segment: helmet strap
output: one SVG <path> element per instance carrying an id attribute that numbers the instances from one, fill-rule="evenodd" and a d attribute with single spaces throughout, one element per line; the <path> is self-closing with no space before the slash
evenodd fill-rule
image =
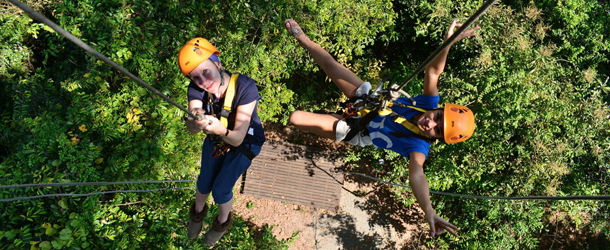
<path id="1" fill-rule="evenodd" d="M 221 78 L 221 82 L 219 86 L 221 87 L 225 85 L 224 74 L 220 67 L 217 66 L 215 62 L 214 64 L 215 64 L 217 68 Z"/>

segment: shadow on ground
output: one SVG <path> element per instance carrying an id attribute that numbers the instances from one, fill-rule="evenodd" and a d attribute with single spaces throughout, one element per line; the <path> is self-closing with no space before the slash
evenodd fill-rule
<path id="1" fill-rule="evenodd" d="M 415 206 L 406 207 L 400 200 L 396 200 L 392 191 L 389 186 L 360 176 L 345 174 L 340 174 L 352 171 L 376 177 L 379 173 L 367 159 L 354 164 L 346 164 L 342 161 L 347 151 L 351 150 L 352 146 L 325 139 L 309 133 L 305 133 L 284 127 L 279 124 L 265 124 L 265 129 L 271 133 L 271 140 L 266 143 L 274 144 L 273 140 L 290 143 L 305 144 L 310 147 L 306 148 L 300 145 L 291 145 L 285 148 L 283 154 L 288 159 L 306 158 L 313 163 L 306 167 L 310 174 L 323 173 L 331 177 L 342 184 L 346 182 L 352 183 L 347 189 L 345 184 L 342 189 L 353 195 L 353 197 L 344 194 L 342 199 L 348 198 L 353 205 L 352 209 L 359 210 L 354 213 L 347 211 L 344 205 L 338 213 L 324 213 L 318 216 L 316 239 L 320 249 L 325 249 L 323 240 L 335 238 L 337 244 L 336 248 L 347 249 L 414 249 L 426 244 L 427 235 L 427 227 L 421 227 L 426 224 L 422 212 Z M 334 162 L 335 169 L 323 169 L 318 166 L 321 160 Z M 293 140 L 298 137 L 298 141 Z"/>
<path id="2" fill-rule="evenodd" d="M 371 234 L 367 234 L 360 232 L 356 229 L 356 223 L 353 217 L 342 213 L 334 215 L 325 214 L 320 217 L 320 221 L 319 227 L 325 228 L 320 235 L 324 237 L 332 236 L 336 237 L 338 244 L 342 246 L 343 249 L 374 249 L 383 244 L 383 240 L 380 234 L 376 233 Z M 338 222 L 339 225 L 330 225 Z M 394 248 L 384 248 L 387 249 L 396 249 Z"/>

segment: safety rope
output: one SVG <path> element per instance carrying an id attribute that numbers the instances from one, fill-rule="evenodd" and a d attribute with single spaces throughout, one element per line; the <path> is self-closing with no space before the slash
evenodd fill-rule
<path id="1" fill-rule="evenodd" d="M 36 11 L 32 9 L 28 6 L 16 0 L 7 0 L 24 11 L 33 18 L 42 22 L 50 27 L 58 33 L 86 51 L 92 54 L 101 60 L 105 62 L 115 69 L 121 72 L 126 75 L 137 83 L 141 86 L 149 90 L 163 99 L 172 105 L 183 111 L 191 117 L 197 120 L 196 116 L 186 109 L 148 84 L 108 58 L 97 51 L 79 39 L 56 24 L 41 14 Z"/>
<path id="2" fill-rule="evenodd" d="M 392 88 L 392 91 L 397 91 L 402 89 L 407 84 L 419 73 L 433 60 L 445 49 L 451 45 L 463 31 L 464 31 L 482 15 L 487 11 L 487 9 L 497 0 L 488 0 L 465 22 L 463 23 L 461 27 L 457 29 L 452 36 L 451 36 L 424 61 L 404 82 L 397 88 Z"/>

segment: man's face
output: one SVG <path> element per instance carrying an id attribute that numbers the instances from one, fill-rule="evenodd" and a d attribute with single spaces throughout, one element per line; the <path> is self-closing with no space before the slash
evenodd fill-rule
<path id="1" fill-rule="evenodd" d="M 417 125 L 420 130 L 427 136 L 434 138 L 443 138 L 444 132 L 444 110 L 430 110 L 421 115 L 417 121 Z"/>

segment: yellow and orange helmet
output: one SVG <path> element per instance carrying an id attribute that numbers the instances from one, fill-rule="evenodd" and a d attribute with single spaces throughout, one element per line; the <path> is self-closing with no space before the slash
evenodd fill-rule
<path id="1" fill-rule="evenodd" d="M 216 54 L 220 54 L 216 47 L 210 43 L 207 39 L 199 37 L 192 39 L 188 42 L 180 49 L 178 57 L 179 66 L 184 76 L 188 74 L 200 64 L 208 59 L 211 55 Z"/>
<path id="2" fill-rule="evenodd" d="M 468 139 L 473 135 L 475 128 L 474 114 L 470 109 L 464 106 L 455 104 L 446 104 L 444 108 L 444 138 L 445 142 L 449 144 L 466 141 Z"/>

